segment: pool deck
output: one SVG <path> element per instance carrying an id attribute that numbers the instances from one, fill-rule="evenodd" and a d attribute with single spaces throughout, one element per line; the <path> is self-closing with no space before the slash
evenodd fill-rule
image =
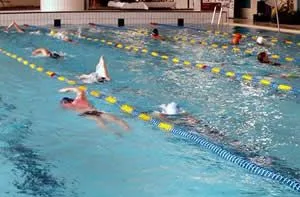
<path id="1" fill-rule="evenodd" d="M 237 26 L 251 28 L 267 30 L 274 31 L 278 31 L 277 26 L 278 25 L 270 22 L 259 22 L 253 23 L 253 21 L 248 19 L 229 19 L 228 24 L 228 25 L 233 26 Z M 284 33 L 300 34 L 300 25 L 296 25 L 280 24 L 280 31 Z"/>

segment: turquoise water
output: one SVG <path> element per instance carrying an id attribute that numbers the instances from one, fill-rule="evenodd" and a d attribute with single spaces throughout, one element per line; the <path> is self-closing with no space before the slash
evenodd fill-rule
<path id="1" fill-rule="evenodd" d="M 91 97 L 90 101 L 99 109 L 112 113 L 127 121 L 131 127 L 131 131 L 120 136 L 98 128 L 93 121 L 84 119 L 72 112 L 61 109 L 59 105 L 60 98 L 67 95 L 58 93 L 58 89 L 67 85 L 47 77 L 1 54 L 1 103 L 0 113 L 1 145 L 1 196 L 83 196 L 87 197 L 100 196 L 247 196 L 298 196 L 299 194 L 284 186 L 251 174 L 239 167 L 224 160 L 191 142 L 171 135 L 120 112 L 117 107 Z M 299 98 L 293 95 L 288 95 L 266 88 L 252 86 L 211 74 L 147 56 L 84 40 L 77 39 L 77 44 L 65 43 L 43 34 L 37 35 L 10 33 L 1 33 L 0 47 L 25 58 L 30 61 L 70 78 L 83 73 L 88 73 L 93 71 L 100 55 L 104 54 L 113 82 L 88 86 L 94 89 L 98 89 L 136 107 L 141 111 L 157 110 L 160 104 L 175 101 L 196 118 L 201 119 L 224 134 L 228 140 L 239 140 L 244 148 L 234 151 L 239 154 L 267 156 L 274 160 L 268 167 L 277 170 L 287 176 L 299 177 L 300 160 L 299 154 L 299 117 L 300 113 Z M 281 73 L 286 71 L 257 64 L 255 56 L 247 56 L 217 49 L 208 49 L 204 46 L 167 42 L 154 41 L 142 35 L 135 35 L 126 31 L 104 29 L 94 32 L 85 27 L 81 30 L 87 35 L 127 43 L 161 52 L 194 62 L 202 62 L 212 65 L 224 64 L 224 68 L 240 73 L 249 72 L 256 76 L 262 76 L 268 73 Z M 227 39 L 183 29 L 159 28 L 162 35 L 185 35 L 213 42 L 226 43 Z M 39 47 L 46 47 L 52 50 L 64 53 L 66 58 L 59 60 L 31 56 L 31 51 Z M 300 47 L 278 44 L 268 50 L 297 57 Z M 274 79 L 278 82 L 290 84 L 300 89 L 298 79 L 287 81 L 283 79 Z M 287 72 L 299 69 L 299 62 L 286 63 Z M 256 47 L 250 39 L 241 44 L 241 48 Z M 299 40 L 296 36 L 289 35 L 281 35 L 283 39 Z M 263 32 L 264 35 L 277 36 L 270 32 Z M 228 144 L 228 141 L 221 142 L 215 139 L 218 144 Z M 248 32 L 247 28 L 238 31 Z M 250 31 L 253 35 L 258 32 Z M 151 29 L 145 26 L 141 28 Z"/>

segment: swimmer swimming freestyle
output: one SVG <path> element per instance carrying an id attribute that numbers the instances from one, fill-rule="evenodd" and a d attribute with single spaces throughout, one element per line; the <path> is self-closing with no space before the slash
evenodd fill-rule
<path id="1" fill-rule="evenodd" d="M 45 48 L 37 48 L 39 49 L 35 49 L 32 53 L 32 55 L 37 56 L 37 55 L 41 55 L 45 57 L 49 57 L 55 59 L 57 59 L 62 57 L 64 57 L 59 54 L 55 52 L 51 52 L 51 51 Z"/>
<path id="2" fill-rule="evenodd" d="M 61 93 L 71 92 L 76 93 L 76 97 L 74 98 L 65 97 L 61 99 L 60 104 L 63 108 L 73 110 L 79 113 L 79 115 L 96 121 L 97 125 L 102 128 L 106 128 L 108 123 L 114 123 L 118 125 L 123 129 L 125 130 L 129 130 L 130 129 L 128 124 L 124 121 L 120 119 L 115 116 L 105 112 L 97 110 L 94 106 L 91 105 L 87 98 L 85 91 L 75 87 L 71 87 L 67 88 L 64 88 L 59 90 L 60 94 Z"/>
<path id="3" fill-rule="evenodd" d="M 107 66 L 106 64 L 103 56 L 101 56 L 97 65 L 96 64 L 96 68 L 95 72 L 93 72 L 89 74 L 83 74 L 78 77 L 83 83 L 91 84 L 92 83 L 101 83 L 106 82 L 111 80 L 111 76 L 110 78 L 108 71 Z"/>

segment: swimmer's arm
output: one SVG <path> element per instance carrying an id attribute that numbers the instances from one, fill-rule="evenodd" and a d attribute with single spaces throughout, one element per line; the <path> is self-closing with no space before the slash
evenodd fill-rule
<path id="1" fill-rule="evenodd" d="M 15 23 L 15 27 L 18 32 L 20 33 L 24 33 L 25 32 L 19 25 Z"/>
<path id="2" fill-rule="evenodd" d="M 92 76 L 89 74 L 83 74 L 77 77 L 81 80 L 90 78 Z"/>
<path id="3" fill-rule="evenodd" d="M 76 99 L 85 98 L 86 96 L 85 97 L 85 93 L 84 91 L 79 89 L 75 87 L 70 87 L 68 88 L 63 88 L 59 90 L 60 93 L 71 92 L 77 93 L 76 94 Z"/>
<path id="4" fill-rule="evenodd" d="M 35 49 L 32 53 L 32 55 L 37 55 L 44 52 L 42 51 L 45 49 L 41 48 L 37 48 L 39 49 Z"/>

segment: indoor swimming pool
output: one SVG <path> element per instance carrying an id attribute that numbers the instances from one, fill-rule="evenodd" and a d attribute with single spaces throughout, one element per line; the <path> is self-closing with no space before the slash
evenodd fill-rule
<path id="1" fill-rule="evenodd" d="M 215 197 L 222 196 L 252 197 L 257 196 L 299 196 L 300 186 L 287 181 L 278 181 L 263 177 L 249 171 L 230 159 L 225 159 L 210 148 L 204 147 L 187 137 L 172 134 L 172 128 L 177 128 L 206 140 L 214 146 L 226 150 L 231 154 L 299 182 L 300 176 L 300 159 L 299 154 L 300 77 L 280 78 L 280 74 L 300 75 L 300 38 L 294 35 L 282 34 L 266 31 L 259 31 L 236 27 L 222 31 L 207 31 L 208 27 L 189 26 L 184 28 L 159 24 L 120 28 L 101 25 L 95 26 L 69 26 L 56 30 L 46 27 L 32 27 L 22 34 L 12 31 L 8 33 L 0 31 L 1 93 L 0 98 L 1 152 L 0 156 L 2 177 L 0 187 L 4 197 L 19 196 L 87 197 L 106 196 L 184 196 L 188 197 L 199 196 Z M 84 118 L 71 111 L 65 110 L 59 104 L 62 97 L 75 95 L 58 93 L 58 89 L 77 85 L 88 89 L 88 98 L 97 109 L 113 114 L 127 122 L 131 131 L 124 131 L 111 124 L 107 130 L 99 128 L 95 122 Z M 190 116 L 201 121 L 193 125 L 183 122 L 173 125 L 180 116 L 173 117 L 158 124 L 147 119 L 152 112 L 160 110 L 159 105 L 175 102 Z M 112 80 L 108 82 L 83 85 L 76 76 L 93 72 L 100 56 L 104 56 Z M 268 51 L 273 61 L 280 62 L 283 66 L 279 67 L 263 65 L 257 62 L 256 54 L 263 51 Z M 57 59 L 32 56 L 32 50 L 42 47 L 56 52 L 65 57 Z M 244 34 L 239 46 L 230 45 L 231 35 L 237 32 Z M 54 37 L 57 31 L 66 31 L 73 42 L 65 42 Z M 149 35 L 153 28 L 157 28 L 165 41 L 151 39 Z M 255 43 L 255 37 L 262 34 L 267 40 L 268 46 L 260 46 Z M 115 101 L 123 103 L 120 110 Z M 139 114 L 133 114 L 131 110 L 136 110 Z M 104 99 L 97 99 L 100 94 Z"/>

